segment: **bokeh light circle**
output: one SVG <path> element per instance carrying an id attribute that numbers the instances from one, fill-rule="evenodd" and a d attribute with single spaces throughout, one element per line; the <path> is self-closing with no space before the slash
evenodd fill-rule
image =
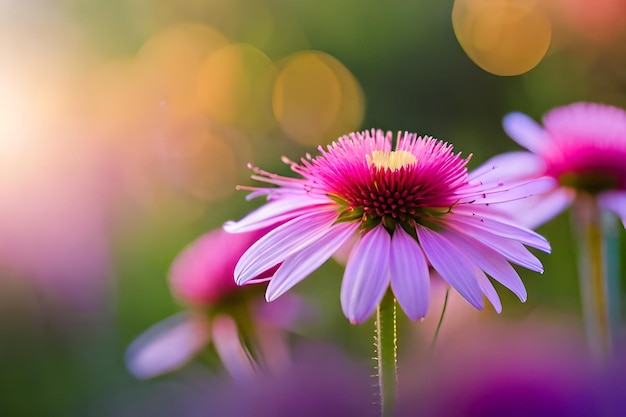
<path id="1" fill-rule="evenodd" d="M 345 66 L 333 57 L 325 53 L 316 51 L 304 51 L 291 56 L 284 61 L 274 84 L 272 102 L 274 114 L 283 132 L 301 144 L 312 145 L 329 142 L 341 135 L 358 129 L 364 116 L 364 97 L 359 83 Z"/>
<path id="2" fill-rule="evenodd" d="M 196 90 L 196 76 L 204 59 L 216 50 L 228 45 L 228 39 L 217 30 L 209 26 L 196 23 L 180 23 L 158 32 L 149 37 L 140 48 L 136 57 L 137 65 L 141 69 L 143 76 L 151 86 L 159 103 L 167 106 L 175 116 L 187 116 L 198 112 L 199 106 Z"/>
<path id="3" fill-rule="evenodd" d="M 452 15 L 453 28 L 458 41 L 469 57 L 481 68 L 496 75 L 509 76 L 522 74 L 534 68 L 546 54 L 550 45 L 552 32 L 550 21 L 540 4 L 537 0 L 455 0 Z"/>
<path id="4" fill-rule="evenodd" d="M 272 61 L 259 49 L 249 44 L 232 44 L 219 49 L 208 56 L 201 65 L 198 73 L 196 88 L 202 110 L 211 120 L 238 128 L 248 132 L 261 133 L 266 131 L 275 125 L 270 111 L 271 89 L 271 84 L 275 74 L 275 67 Z"/>
<path id="5" fill-rule="evenodd" d="M 146 121 L 155 105 L 154 103 L 157 99 L 151 87 L 146 80 L 142 70 L 137 66 L 135 61 L 130 59 L 119 59 L 106 62 L 93 69 L 86 77 L 85 85 L 88 118 L 91 129 L 112 142 L 126 144 L 143 140 L 145 135 Z"/>

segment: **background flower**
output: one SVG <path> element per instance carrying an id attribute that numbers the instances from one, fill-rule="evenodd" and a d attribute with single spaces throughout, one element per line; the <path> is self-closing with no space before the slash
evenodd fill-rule
<path id="1" fill-rule="evenodd" d="M 302 316 L 302 305 L 293 296 L 269 309 L 259 299 L 260 294 L 254 287 L 240 288 L 234 284 L 233 273 L 235 265 L 240 256 L 259 236 L 259 231 L 232 236 L 219 228 L 202 236 L 187 246 L 172 263 L 169 278 L 173 294 L 186 305 L 188 311 L 169 318 L 153 326 L 133 342 L 127 350 L 126 359 L 128 368 L 133 375 L 140 379 L 150 378 L 180 368 L 211 343 L 221 361 L 231 375 L 238 379 L 250 377 L 258 365 L 252 357 L 249 349 L 259 349 L 263 365 L 276 365 L 287 359 L 288 354 L 284 339 L 279 330 L 290 328 L 298 316 Z M 256 279 L 262 279 L 267 273 L 258 275 Z M 244 339 L 253 345 L 244 345 Z"/>
<path id="2" fill-rule="evenodd" d="M 617 382 L 612 367 L 622 365 L 599 366 L 584 348 L 584 337 L 573 324 L 554 317 L 547 317 L 545 312 L 538 312 L 517 322 L 514 328 L 500 321 L 486 320 L 467 324 L 442 336 L 436 353 L 431 357 L 424 350 L 401 365 L 399 416 L 423 415 L 428 417 L 459 416 L 469 417 L 506 415 L 511 416 L 564 416 L 573 417 L 593 415 L 617 416 L 621 414 L 622 396 L 610 385 Z"/>
<path id="3" fill-rule="evenodd" d="M 369 415 L 373 413 L 372 396 L 370 384 L 370 371 L 331 346 L 305 345 L 294 353 L 294 364 L 278 372 L 263 373 L 240 384 L 232 384 L 213 394 L 211 404 L 207 407 L 213 415 L 234 416 L 253 415 L 263 417 L 284 417 L 298 415 L 303 417 L 324 415 L 332 417 Z"/>
<path id="4" fill-rule="evenodd" d="M 543 127 L 524 114 L 511 112 L 504 119 L 504 128 L 511 138 L 532 152 L 513 152 L 500 155 L 489 160 L 480 169 L 498 168 L 506 173 L 506 178 L 521 179 L 548 177 L 556 179 L 554 188 L 548 192 L 531 198 L 501 205 L 527 226 L 535 227 L 551 219 L 570 205 L 578 193 L 596 194 L 601 208 L 614 212 L 626 223 L 626 111 L 617 107 L 601 104 L 581 102 L 555 108 L 543 117 Z M 493 175 L 502 178 L 496 169 Z"/>

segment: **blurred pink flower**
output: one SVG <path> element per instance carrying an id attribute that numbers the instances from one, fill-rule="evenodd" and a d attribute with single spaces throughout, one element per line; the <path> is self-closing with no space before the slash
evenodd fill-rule
<path id="1" fill-rule="evenodd" d="M 228 234 L 221 229 L 217 229 L 203 235 L 189 245 L 176 257 L 171 266 L 169 274 L 169 280 L 172 293 L 181 301 L 191 304 L 214 304 L 219 302 L 236 290 L 237 286 L 234 281 L 234 268 L 242 253 L 252 244 L 262 236 L 261 232 L 255 232 L 236 235 Z M 267 271 L 256 277 L 260 279 L 267 275 Z"/>
<path id="2" fill-rule="evenodd" d="M 294 363 L 278 372 L 261 373 L 243 383 L 222 384 L 219 388 L 208 393 L 207 415 L 226 416 L 285 417 L 295 416 L 302 417 L 335 417 L 375 415 L 375 408 L 370 400 L 372 396 L 371 387 L 371 370 L 355 362 L 335 347 L 315 344 L 300 346 L 294 353 Z"/>
<path id="3" fill-rule="evenodd" d="M 267 195 L 269 202 L 238 222 L 228 222 L 224 229 L 234 233 L 247 232 L 282 223 L 270 231 L 243 254 L 235 269 L 235 281 L 241 285 L 252 281 L 261 272 L 282 263 L 270 281 L 266 294 L 268 302 L 276 299 L 311 273 L 356 235 L 357 241 L 348 258 L 341 290 L 341 303 L 345 316 L 354 324 L 368 319 L 390 286 L 405 313 L 413 320 L 423 317 L 428 309 L 430 280 L 429 265 L 476 308 L 483 309 L 483 293 L 499 312 L 500 300 L 485 272 L 513 291 L 523 301 L 526 297 L 524 286 L 509 261 L 542 272 L 541 263 L 523 245 L 528 245 L 544 251 L 550 251 L 549 243 L 536 233 L 510 222 L 491 208 L 489 204 L 523 198 L 551 187 L 553 180 L 512 182 L 484 181 L 479 174 L 467 175 L 466 160 L 453 153 L 451 145 L 430 137 L 419 137 L 415 134 L 399 134 L 394 148 L 392 134 L 373 130 L 342 137 L 326 149 L 318 148 L 322 156 L 302 158 L 302 165 L 284 159 L 301 178 L 284 177 L 254 168 L 254 179 L 278 186 L 274 188 L 246 188 L 254 191 L 249 197 Z"/>
<path id="4" fill-rule="evenodd" d="M 626 111 L 616 107 L 593 103 L 580 102 L 553 109 L 543 117 L 543 128 L 529 117 L 517 112 L 508 114 L 504 119 L 504 128 L 508 135 L 531 152 L 510 152 L 492 158 L 476 171 L 488 172 L 492 170 L 493 174 L 485 173 L 484 177 L 492 177 L 520 180 L 536 178 L 555 178 L 554 186 L 548 192 L 536 195 L 526 200 L 505 203 L 501 205 L 526 226 L 533 228 L 551 219 L 569 206 L 579 192 L 596 195 L 601 208 L 616 213 L 626 225 Z"/>
<path id="5" fill-rule="evenodd" d="M 111 268 L 110 240 L 114 197 L 114 178 L 111 161 L 103 146 L 71 136 L 74 141 L 70 144 L 54 142 L 57 138 L 50 139 L 54 146 L 40 139 L 20 138 L 29 154 L 13 155 L 15 160 L 10 159 L 11 153 L 2 154 L 0 161 L 4 171 L 0 178 L 0 273 L 8 271 L 8 276 L 36 283 L 36 288 L 51 299 L 60 301 L 71 308 L 86 311 L 99 311 L 108 300 Z"/>
<path id="6" fill-rule="evenodd" d="M 413 355 L 403 365 L 404 372 L 400 382 L 400 402 L 397 416 L 412 416 L 416 415 L 432 417 L 465 416 L 471 417 L 488 416 L 547 416 L 559 416 L 578 417 L 600 415 L 623 415 L 623 410 L 616 414 L 606 413 L 606 407 L 615 404 L 615 399 L 602 400 L 599 395 L 598 382 L 607 380 L 608 375 L 594 366 L 591 356 L 585 350 L 584 340 L 572 323 L 558 320 L 543 311 L 515 324 L 483 319 L 478 323 L 470 323 L 446 334 L 446 343 L 441 343 L 433 356 Z"/>
<path id="7" fill-rule="evenodd" d="M 187 305 L 188 311 L 176 315 L 156 324 L 135 340 L 127 349 L 126 356 L 127 367 L 134 376 L 141 379 L 150 378 L 180 368 L 211 343 L 229 373 L 236 379 L 250 376 L 257 365 L 250 355 L 249 346 L 244 346 L 241 341 L 244 330 L 240 326 L 241 322 L 252 322 L 254 334 L 245 333 L 246 337 L 256 339 L 266 362 L 281 362 L 287 352 L 281 336 L 282 330 L 290 328 L 296 317 L 301 316 L 302 306 L 298 300 L 290 298 L 270 309 L 266 308 L 266 303 L 258 298 L 260 294 L 255 287 L 240 288 L 235 285 L 233 275 L 235 264 L 243 252 L 258 239 L 260 232 L 245 233 L 240 235 L 231 235 L 220 228 L 207 233 L 188 245 L 173 261 L 169 274 L 170 287 L 175 297 Z M 262 280 L 274 271 L 262 271 L 255 279 Z"/>

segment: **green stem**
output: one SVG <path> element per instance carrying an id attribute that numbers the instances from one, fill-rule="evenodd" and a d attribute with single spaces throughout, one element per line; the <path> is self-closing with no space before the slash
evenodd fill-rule
<path id="1" fill-rule="evenodd" d="M 578 239 L 579 280 L 585 328 L 591 353 L 602 360 L 610 357 L 612 352 L 612 329 L 614 321 L 612 314 L 618 309 L 610 307 L 610 302 L 608 289 L 615 286 L 619 277 L 618 268 L 609 266 L 609 241 L 614 247 L 616 240 L 610 238 L 615 228 L 615 221 L 606 216 L 599 209 L 597 200 L 594 195 L 582 194 L 575 199 L 573 210 L 574 227 Z"/>
<path id="2" fill-rule="evenodd" d="M 396 312 L 396 301 L 392 291 L 387 291 L 377 309 L 375 339 L 379 392 L 380 417 L 388 417 L 393 415 L 396 406 L 397 398 L 397 343 Z"/>
<path id="3" fill-rule="evenodd" d="M 434 351 L 438 337 L 440 331 L 447 307 L 448 300 L 449 296 L 450 287 L 447 287 L 446 290 L 444 301 L 441 313 L 431 344 L 429 350 L 430 355 L 431 355 L 435 352 Z"/>

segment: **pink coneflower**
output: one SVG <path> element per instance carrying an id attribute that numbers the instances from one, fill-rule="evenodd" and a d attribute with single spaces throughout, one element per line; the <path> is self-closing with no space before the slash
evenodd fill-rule
<path id="1" fill-rule="evenodd" d="M 483 165 L 483 170 L 504 166 L 509 167 L 507 175 L 510 180 L 519 180 L 537 178 L 549 178 L 555 180 L 552 189 L 521 202 L 506 203 L 502 206 L 521 223 L 529 227 L 534 227 L 542 224 L 572 205 L 573 226 L 578 247 L 578 267 L 584 320 L 590 348 L 598 358 L 609 358 L 612 350 L 612 333 L 618 320 L 617 315 L 618 309 L 611 305 L 616 299 L 609 295 L 616 291 L 619 281 L 619 269 L 610 264 L 612 256 L 607 255 L 616 249 L 614 216 L 606 215 L 606 211 L 615 213 L 626 226 L 626 110 L 602 104 L 580 102 L 556 108 L 547 113 L 543 119 L 543 127 L 522 113 L 511 113 L 504 118 L 504 130 L 517 142 L 531 151 L 507 153 L 494 158 Z"/>
<path id="2" fill-rule="evenodd" d="M 263 235 L 263 231 L 258 231 L 236 235 L 226 233 L 221 229 L 215 229 L 201 236 L 179 253 L 172 263 L 169 273 L 169 283 L 173 295 L 184 304 L 200 306 L 216 305 L 225 301 L 232 301 L 231 298 L 243 295 L 233 281 L 234 268 L 241 255 L 257 240 Z M 273 271 L 264 271 L 256 279 L 272 276 Z"/>
<path id="3" fill-rule="evenodd" d="M 543 127 L 527 116 L 517 112 L 508 114 L 504 119 L 504 128 L 508 135 L 531 152 L 511 152 L 494 157 L 478 169 L 488 170 L 493 167 L 506 168 L 508 178 L 517 180 L 544 177 L 555 178 L 554 189 L 524 201 L 506 204 L 525 226 L 534 227 L 546 222 L 569 206 L 579 194 L 596 195 L 600 209 L 615 212 L 626 225 L 626 111 L 613 106 L 580 102 L 556 108 L 546 114 L 543 119 Z M 503 177 L 495 171 L 498 178 Z"/>
<path id="4" fill-rule="evenodd" d="M 373 130 L 343 137 L 326 148 L 319 147 L 320 156 L 303 158 L 300 164 L 284 159 L 301 178 L 283 177 L 254 168 L 254 179 L 278 186 L 269 188 L 246 188 L 254 191 L 249 197 L 267 195 L 269 202 L 237 222 L 228 222 L 224 228 L 231 233 L 244 232 L 283 223 L 269 232 L 246 251 L 235 268 L 235 281 L 240 285 L 250 282 L 260 272 L 282 263 L 271 279 L 266 292 L 266 300 L 272 301 L 294 286 L 322 264 L 349 239 L 356 235 L 357 239 L 348 259 L 341 289 L 341 303 L 345 315 L 353 323 L 363 322 L 371 315 L 390 286 L 401 307 L 412 320 L 423 317 L 429 308 L 429 265 L 476 308 L 483 309 L 483 293 L 499 312 L 502 305 L 486 273 L 509 288 L 523 301 L 527 296 L 520 278 L 508 261 L 542 272 L 541 262 L 522 245 L 549 251 L 549 244 L 544 238 L 530 230 L 518 226 L 491 208 L 490 204 L 528 196 L 552 186 L 551 180 L 510 183 L 481 181 L 480 175 L 468 175 L 466 165 L 469 159 L 453 153 L 451 145 L 430 137 L 419 137 L 415 134 L 399 134 L 394 148 L 391 134 Z"/>
<path id="5" fill-rule="evenodd" d="M 286 358 L 286 346 L 282 336 L 283 330 L 291 328 L 296 318 L 301 317 L 303 312 L 302 305 L 298 299 L 292 297 L 277 305 L 269 308 L 255 289 L 237 287 L 233 280 L 233 272 L 237 261 L 243 252 L 262 235 L 263 230 L 235 235 L 227 233 L 220 228 L 206 233 L 187 246 L 175 259 L 170 269 L 169 278 L 171 290 L 175 297 L 185 305 L 186 310 L 151 327 L 131 344 L 126 353 L 127 366 L 131 373 L 141 379 L 149 378 L 181 368 L 202 350 L 212 344 L 226 369 L 235 378 L 249 377 L 257 365 L 240 341 L 244 338 L 257 340 L 258 348 L 266 363 L 273 366 Z M 270 270 L 261 272 L 256 278 L 262 280 L 274 272 Z"/>

